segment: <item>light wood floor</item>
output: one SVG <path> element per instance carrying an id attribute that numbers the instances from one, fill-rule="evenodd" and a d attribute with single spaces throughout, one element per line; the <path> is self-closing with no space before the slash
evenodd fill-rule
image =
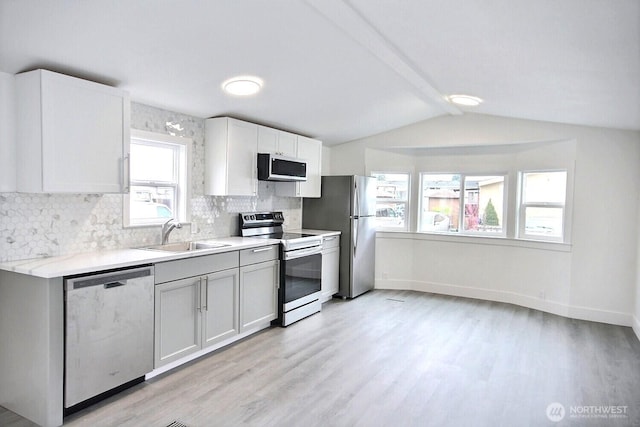
<path id="1" fill-rule="evenodd" d="M 324 305 L 322 312 L 286 328 L 273 328 L 135 387 L 65 419 L 65 426 L 133 426 L 166 427 L 175 419 L 187 426 L 466 426 L 543 426 L 547 425 L 640 426 L 640 343 L 630 328 L 568 319 L 512 305 L 414 292 L 376 290 L 351 301 L 335 300 Z M 625 418 L 570 418 L 570 406 L 628 406 Z M 546 416 L 547 406 L 555 401 L 563 404 L 568 415 L 559 423 L 552 423 Z M 28 426 L 32 425 L 0 408 L 0 425 Z"/>

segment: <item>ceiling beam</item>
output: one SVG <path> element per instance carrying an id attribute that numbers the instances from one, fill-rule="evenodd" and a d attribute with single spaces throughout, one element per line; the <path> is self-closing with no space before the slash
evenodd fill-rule
<path id="1" fill-rule="evenodd" d="M 445 112 L 454 115 L 459 115 L 463 112 L 451 104 L 444 97 L 428 80 L 423 74 L 407 57 L 401 50 L 390 41 L 347 0 L 305 0 L 308 5 L 348 36 L 366 49 L 406 81 L 418 90 L 418 94 L 425 102 L 440 108 Z"/>

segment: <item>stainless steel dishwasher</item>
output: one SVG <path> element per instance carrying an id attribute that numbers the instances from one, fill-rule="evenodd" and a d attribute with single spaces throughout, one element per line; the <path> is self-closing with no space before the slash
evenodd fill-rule
<path id="1" fill-rule="evenodd" d="M 153 369 L 154 266 L 145 266 L 99 274 L 65 278 L 65 370 L 64 403 L 65 411 L 75 405 L 79 409 L 92 402 L 87 400 L 122 386 L 127 386 L 144 380 L 144 375 Z"/>

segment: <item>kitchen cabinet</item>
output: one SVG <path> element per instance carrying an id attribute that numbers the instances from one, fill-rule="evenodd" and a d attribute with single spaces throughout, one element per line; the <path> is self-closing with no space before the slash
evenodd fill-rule
<path id="1" fill-rule="evenodd" d="M 297 157 L 297 135 L 287 132 L 263 126 L 258 126 L 258 153 L 274 153 L 282 156 L 293 157 Z"/>
<path id="2" fill-rule="evenodd" d="M 226 117 L 207 119 L 205 123 L 205 195 L 226 196 L 230 195 L 243 196 L 257 196 L 257 168 L 258 136 L 258 125 Z"/>
<path id="3" fill-rule="evenodd" d="M 21 192 L 46 193 L 119 193 L 128 191 L 128 166 L 127 162 L 130 127 L 130 102 L 128 93 L 120 89 L 44 70 L 37 70 L 15 75 L 16 95 L 17 144 L 16 148 L 17 164 L 26 166 L 17 168 L 17 190 Z"/>
<path id="4" fill-rule="evenodd" d="M 0 124 L 0 164 L 0 192 L 16 192 L 16 143 L 15 139 L 16 135 L 15 130 L 15 79 L 13 75 L 8 73 L 0 72 Z"/>
<path id="5" fill-rule="evenodd" d="M 238 334 L 239 257 L 238 251 L 229 252 L 155 264 L 156 275 L 155 298 L 155 339 L 154 366 L 157 368 L 187 356 L 228 338 Z"/>
<path id="6" fill-rule="evenodd" d="M 339 293 L 339 272 L 340 250 L 340 236 L 336 235 L 323 237 L 321 287 L 321 301 L 324 302 L 330 300 L 334 294 Z"/>
<path id="7" fill-rule="evenodd" d="M 260 324 L 276 319 L 278 312 L 277 307 L 280 276 L 277 244 L 269 247 L 244 250 L 240 254 L 240 333 L 249 330 Z"/>
<path id="8" fill-rule="evenodd" d="M 239 272 L 236 268 L 211 274 L 206 277 L 203 299 L 206 303 L 203 309 L 203 348 L 227 339 L 239 333 Z"/>
<path id="9" fill-rule="evenodd" d="M 277 183 L 276 188 L 277 195 L 292 197 L 321 197 L 321 170 L 322 148 L 322 142 L 314 139 L 302 136 L 297 136 L 297 150 L 296 157 L 307 161 L 307 180 L 302 182 L 287 182 Z"/>

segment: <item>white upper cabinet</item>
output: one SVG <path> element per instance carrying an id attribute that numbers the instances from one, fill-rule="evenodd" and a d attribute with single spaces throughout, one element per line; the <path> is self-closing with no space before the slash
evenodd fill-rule
<path id="1" fill-rule="evenodd" d="M 276 193 L 281 196 L 298 197 L 321 197 L 321 171 L 322 149 L 322 142 L 314 139 L 302 136 L 297 136 L 297 150 L 296 157 L 307 161 L 307 180 L 300 182 L 289 182 L 277 183 L 276 188 Z"/>
<path id="2" fill-rule="evenodd" d="M 258 126 L 258 153 L 272 153 L 289 157 L 296 157 L 297 153 L 297 135 L 289 132 L 282 131 L 264 126 Z"/>
<path id="3" fill-rule="evenodd" d="M 17 168 L 17 190 L 22 192 L 69 193 L 118 193 L 128 191 L 128 164 L 127 160 L 130 128 L 130 100 L 127 92 L 116 88 L 44 70 L 37 70 L 16 75 L 17 135 L 17 164 L 24 166 Z"/>
<path id="4" fill-rule="evenodd" d="M 0 192 L 12 192 L 16 191 L 16 160 L 15 105 L 15 80 L 12 74 L 0 72 Z"/>
<path id="5" fill-rule="evenodd" d="M 240 196 L 257 196 L 257 163 L 258 141 L 258 125 L 226 117 L 218 118 L 207 119 L 205 125 L 205 194 L 219 196 L 235 195 Z"/>

